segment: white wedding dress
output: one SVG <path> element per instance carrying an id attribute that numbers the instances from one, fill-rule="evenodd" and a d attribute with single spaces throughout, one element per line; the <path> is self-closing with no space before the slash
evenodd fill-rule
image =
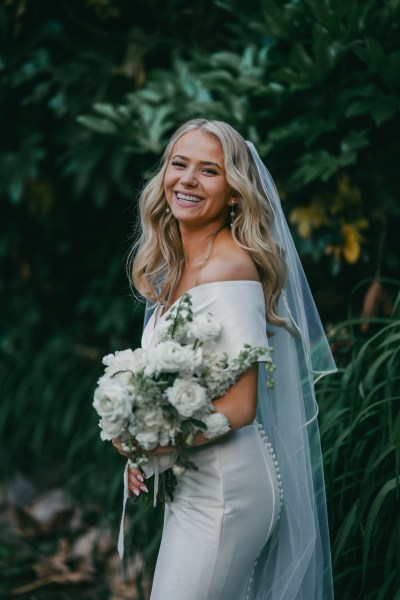
<path id="1" fill-rule="evenodd" d="M 191 457 L 198 467 L 198 471 L 189 471 L 179 477 L 173 501 L 166 504 L 163 534 L 152 589 L 151 600 L 244 600 L 251 597 L 253 569 L 258 556 L 278 524 L 283 495 L 277 458 L 261 427 L 255 422 L 232 433 L 225 438 L 192 450 Z M 268 346 L 263 289 L 258 281 L 224 281 L 199 285 L 191 290 L 194 315 L 210 312 L 224 326 L 216 349 L 236 356 L 245 343 L 255 346 Z M 157 317 L 157 309 L 150 318 L 143 333 L 142 346 L 148 348 L 157 341 L 157 332 L 164 324 L 167 313 Z M 259 369 L 265 368 L 261 363 Z"/>

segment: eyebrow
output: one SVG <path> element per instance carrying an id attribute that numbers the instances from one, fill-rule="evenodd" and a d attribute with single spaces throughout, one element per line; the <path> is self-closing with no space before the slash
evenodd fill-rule
<path id="1" fill-rule="evenodd" d="M 198 161 L 203 165 L 212 165 L 216 167 L 220 170 L 222 171 L 223 169 L 216 163 L 209 161 Z M 189 158 L 183 155 L 175 155 L 171 158 L 173 159 L 176 158 L 180 158 L 185 160 L 189 160 Z"/>

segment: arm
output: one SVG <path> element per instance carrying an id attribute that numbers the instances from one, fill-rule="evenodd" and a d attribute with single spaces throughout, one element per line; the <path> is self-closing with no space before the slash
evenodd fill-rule
<path id="1" fill-rule="evenodd" d="M 257 394 L 258 368 L 258 364 L 255 364 L 243 373 L 235 385 L 231 387 L 225 395 L 219 398 L 214 401 L 215 411 L 223 414 L 228 418 L 232 431 L 236 430 L 252 423 L 256 416 Z M 200 431 L 196 436 L 194 443 L 195 446 L 205 444 L 210 442 Z"/>
<path id="2" fill-rule="evenodd" d="M 233 431 L 250 424 L 254 421 L 256 415 L 257 399 L 258 369 L 258 363 L 251 367 L 244 373 L 240 377 L 236 384 L 231 387 L 225 395 L 213 401 L 215 412 L 224 414 L 229 421 L 232 432 Z M 153 450 L 145 454 L 151 456 L 167 454 L 173 451 L 175 447 L 169 446 L 159 446 Z M 192 445 L 197 446 L 207 444 L 214 441 L 205 437 L 202 432 L 198 432 Z"/>

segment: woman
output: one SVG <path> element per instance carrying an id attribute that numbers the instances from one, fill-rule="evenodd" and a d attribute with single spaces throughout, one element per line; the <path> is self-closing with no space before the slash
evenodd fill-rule
<path id="1" fill-rule="evenodd" d="M 324 373 L 335 369 L 327 343 L 280 207 L 275 187 L 254 148 L 225 122 L 198 120 L 187 122 L 170 139 L 160 171 L 147 185 L 140 198 L 142 230 L 133 265 L 133 283 L 141 294 L 156 305 L 143 332 L 142 345 L 149 347 L 169 310 L 185 292 L 191 291 L 194 313 L 210 312 L 224 324 L 218 349 L 236 355 L 244 343 L 273 346 L 277 373 L 273 390 L 267 390 L 263 365 L 253 365 L 224 396 L 214 401 L 215 410 L 228 417 L 232 432 L 212 443 L 198 433 L 191 456 L 199 468 L 180 477 L 173 501 L 166 505 L 163 535 L 150 600 L 239 600 L 252 599 L 318 600 L 332 597 L 329 550 L 318 432 L 315 416 L 312 372 Z M 129 489 L 138 496 L 147 490 L 141 471 L 135 470 L 129 473 Z M 156 459 L 172 449 L 158 448 L 153 453 Z M 268 343 L 266 324 L 273 335 Z"/>

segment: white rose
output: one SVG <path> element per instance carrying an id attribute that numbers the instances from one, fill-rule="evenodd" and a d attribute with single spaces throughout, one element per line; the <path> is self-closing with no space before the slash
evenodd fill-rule
<path id="1" fill-rule="evenodd" d="M 106 377 L 108 378 L 102 378 L 100 384 L 95 391 L 93 405 L 98 414 L 105 419 L 116 422 L 127 419 L 132 409 L 132 403 L 131 398 L 126 388 L 122 382 L 114 378 Z"/>
<path id="2" fill-rule="evenodd" d="M 191 417 L 196 412 L 205 406 L 208 399 L 204 388 L 199 385 L 196 381 L 188 379 L 183 379 L 177 378 L 172 386 L 166 390 L 166 395 L 169 402 L 174 406 L 181 416 L 186 417 Z"/>
<path id="3" fill-rule="evenodd" d="M 203 433 L 206 438 L 211 440 L 218 437 L 223 435 L 230 431 L 230 427 L 229 422 L 226 416 L 221 413 L 214 413 L 209 415 L 202 419 L 207 428 Z"/>
<path id="4" fill-rule="evenodd" d="M 190 335 L 198 339 L 203 342 L 206 342 L 214 339 L 218 337 L 221 331 L 221 326 L 219 322 L 215 319 L 211 313 L 206 314 L 202 313 L 194 318 L 190 325 Z"/>
<path id="5" fill-rule="evenodd" d="M 166 342 L 161 342 L 152 348 L 151 362 L 155 370 L 161 372 L 177 372 L 186 369 L 189 365 L 193 353 L 190 348 L 182 346 L 180 344 L 173 341 L 164 341 Z"/>

